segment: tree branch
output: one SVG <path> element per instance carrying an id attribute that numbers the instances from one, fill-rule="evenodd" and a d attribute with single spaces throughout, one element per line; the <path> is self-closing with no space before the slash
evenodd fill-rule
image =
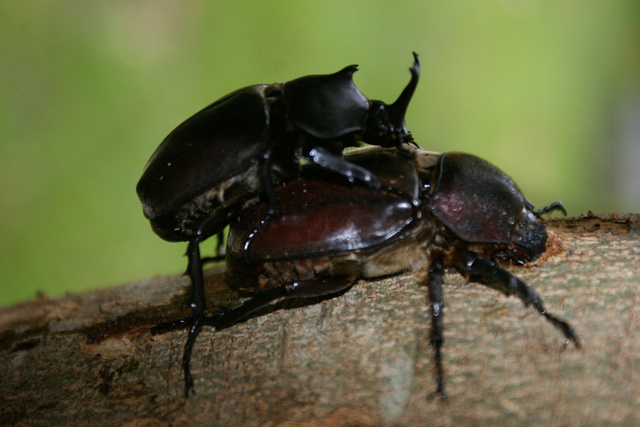
<path id="1" fill-rule="evenodd" d="M 184 400 L 180 362 L 185 335 L 184 330 L 151 337 L 149 326 L 188 314 L 184 309 L 189 291 L 189 279 L 178 276 L 157 278 L 120 287 L 53 300 L 45 299 L 0 310 L 0 419 L 3 424 L 94 424 L 319 425 L 530 424 L 632 424 L 640 422 L 640 371 L 639 230 L 640 215 L 613 217 L 583 217 L 549 220 L 550 246 L 543 259 L 528 267 L 508 269 L 540 293 L 549 311 L 571 322 L 583 343 L 583 350 L 562 346 L 562 335 L 533 310 L 480 285 L 466 284 L 457 274 L 447 274 L 444 287 L 445 317 L 444 365 L 450 403 L 427 399 L 435 387 L 429 336 L 429 316 L 426 291 L 411 274 L 373 282 L 360 282 L 344 295 L 312 305 L 278 310 L 217 333 L 205 328 L 196 344 L 192 364 L 197 394 Z M 207 298 L 224 307 L 232 304 L 236 296 L 226 287 L 221 267 L 207 271 Z"/>

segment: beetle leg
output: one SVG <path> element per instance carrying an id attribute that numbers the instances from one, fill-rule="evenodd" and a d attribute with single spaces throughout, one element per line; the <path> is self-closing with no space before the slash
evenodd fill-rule
<path id="1" fill-rule="evenodd" d="M 202 317 L 206 308 L 204 289 L 203 260 L 201 256 L 199 247 L 200 243 L 210 236 L 216 234 L 218 237 L 218 252 L 221 246 L 223 231 L 229 222 L 231 217 L 236 214 L 242 202 L 237 202 L 216 211 L 200 223 L 196 231 L 196 237 L 189 242 L 186 254 L 188 258 L 188 264 L 186 274 L 190 277 L 192 284 L 192 296 L 189 302 L 189 306 L 194 310 L 194 317 Z M 217 255 L 214 260 L 219 259 Z"/>
<path id="2" fill-rule="evenodd" d="M 225 238 L 224 233 L 225 232 L 221 231 L 216 235 L 217 244 L 216 242 L 216 258 L 220 258 L 223 259 L 225 254 Z"/>
<path id="3" fill-rule="evenodd" d="M 558 211 L 562 212 L 565 217 L 567 214 L 567 212 L 562 203 L 562 202 L 558 201 L 553 203 L 534 212 L 535 216 L 540 216 L 540 215 L 556 211 Z"/>
<path id="4" fill-rule="evenodd" d="M 168 331 L 185 327 L 189 328 L 187 340 L 183 353 L 182 365 L 185 383 L 185 397 L 188 397 L 190 391 L 195 393 L 193 380 L 190 369 L 190 362 L 192 351 L 198 336 L 204 324 L 207 323 L 208 318 L 202 315 L 201 316 L 191 317 L 163 323 L 157 325 L 151 328 L 151 333 L 155 335 L 164 333 Z"/>
<path id="5" fill-rule="evenodd" d="M 199 240 L 196 239 L 189 242 L 186 254 L 188 258 L 188 266 L 185 274 L 190 277 L 192 284 L 192 295 L 189 301 L 189 307 L 193 309 L 194 315 L 196 317 L 201 317 L 206 307 L 206 303 L 204 293 L 204 277 L 202 265 L 202 260 L 200 255 Z"/>
<path id="6" fill-rule="evenodd" d="M 271 153 L 268 152 L 263 155 L 262 162 L 259 168 L 260 181 L 268 206 L 266 213 L 264 217 L 248 236 L 244 244 L 244 252 L 246 256 L 249 253 L 250 247 L 253 240 L 260 231 L 266 222 L 279 214 L 279 207 L 277 199 L 275 187 L 271 175 L 274 165 Z"/>
<path id="7" fill-rule="evenodd" d="M 443 330 L 443 310 L 444 306 L 443 301 L 442 285 L 444 280 L 444 270 L 442 262 L 438 259 L 434 259 L 429 266 L 427 281 L 429 303 L 431 314 L 431 322 L 430 345 L 433 349 L 437 384 L 436 391 L 431 395 L 446 400 L 444 373 L 441 350 L 444 341 Z"/>
<path id="8" fill-rule="evenodd" d="M 518 296 L 525 306 L 533 305 L 533 307 L 553 325 L 561 331 L 565 338 L 565 345 L 572 341 L 576 347 L 580 348 L 580 341 L 570 325 L 564 321 L 547 312 L 540 296 L 531 288 L 523 282 L 500 267 L 497 263 L 483 258 L 479 255 L 468 250 L 461 258 L 461 260 L 454 266 L 463 276 L 467 277 L 470 281 L 480 283 L 501 292 L 507 296 Z"/>
<path id="9" fill-rule="evenodd" d="M 214 326 L 216 330 L 223 330 L 249 318 L 253 314 L 257 311 L 272 304 L 288 299 L 301 298 L 307 298 L 327 296 L 337 294 L 350 288 L 354 283 L 356 278 L 352 276 L 338 276 L 312 281 L 298 281 L 261 291 L 238 307 L 230 310 L 225 310 L 217 312 L 211 317 L 207 318 L 206 323 Z"/>
<path id="10" fill-rule="evenodd" d="M 262 162 L 259 168 L 260 178 L 260 182 L 268 204 L 267 217 L 276 216 L 279 210 L 275 188 L 271 175 L 274 166 L 271 153 L 267 151 L 263 156 Z"/>
<path id="11" fill-rule="evenodd" d="M 202 293 L 203 306 L 199 306 L 197 302 L 200 297 L 194 287 L 194 299 L 190 305 L 194 311 L 194 316 L 160 324 L 151 329 L 152 334 L 162 333 L 185 326 L 189 327 L 187 341 L 184 348 L 182 364 L 185 383 L 185 397 L 189 396 L 189 392 L 195 392 L 190 367 L 191 354 L 197 338 L 203 325 L 211 325 L 217 330 L 225 329 L 248 318 L 257 311 L 267 306 L 280 301 L 293 298 L 304 298 L 326 296 L 339 293 L 346 290 L 352 286 L 356 278 L 352 276 L 340 276 L 328 278 L 324 280 L 295 282 L 262 291 L 238 307 L 231 310 L 224 310 L 213 313 L 212 316 L 205 316 L 204 309 L 204 294 Z M 197 279 L 199 273 L 196 271 L 196 265 L 190 261 L 196 259 L 199 252 L 198 245 L 190 241 L 190 259 L 189 268 Z"/>
<path id="12" fill-rule="evenodd" d="M 224 232 L 220 231 L 216 236 L 216 252 L 215 256 L 211 257 L 202 257 L 201 261 L 203 265 L 208 263 L 224 261 L 225 259 L 225 251 L 224 242 L 225 244 L 224 236 Z"/>
<path id="13" fill-rule="evenodd" d="M 188 397 L 190 391 L 195 393 L 193 378 L 190 369 L 190 361 L 193 348 L 203 325 L 203 317 L 196 317 L 191 325 L 189 329 L 187 341 L 184 346 L 182 365 L 185 384 L 185 397 Z"/>
<path id="14" fill-rule="evenodd" d="M 206 302 L 204 290 L 204 283 L 203 262 L 208 260 L 201 257 L 199 246 L 202 241 L 213 234 L 217 234 L 219 238 L 230 219 L 237 211 L 240 206 L 239 202 L 220 209 L 200 223 L 196 232 L 196 237 L 188 243 L 186 255 L 188 259 L 188 265 L 185 274 L 189 276 L 192 284 L 192 293 L 188 304 L 192 311 L 194 316 L 158 324 L 150 330 L 153 335 L 184 327 L 189 327 L 187 341 L 184 348 L 182 363 L 185 381 L 185 397 L 188 397 L 189 392 L 194 390 L 192 377 L 190 371 L 190 360 L 193 347 L 205 321 Z"/>
<path id="15" fill-rule="evenodd" d="M 316 147 L 309 150 L 307 156 L 308 160 L 322 167 L 344 176 L 350 183 L 359 182 L 365 184 L 367 187 L 376 189 L 380 187 L 380 183 L 375 175 L 368 170 L 362 167 L 349 162 L 321 147 Z"/>
<path id="16" fill-rule="evenodd" d="M 193 311 L 193 317 L 178 320 L 157 325 L 151 329 L 152 334 L 162 333 L 179 327 L 188 326 L 189 330 L 183 353 L 182 365 L 185 383 L 185 397 L 188 397 L 190 391 L 195 393 L 193 380 L 190 369 L 190 362 L 192 351 L 198 336 L 202 328 L 206 305 L 204 293 L 204 280 L 198 240 L 194 240 L 189 242 L 187 251 L 188 261 L 187 273 L 192 281 L 192 294 L 189 304 Z"/>

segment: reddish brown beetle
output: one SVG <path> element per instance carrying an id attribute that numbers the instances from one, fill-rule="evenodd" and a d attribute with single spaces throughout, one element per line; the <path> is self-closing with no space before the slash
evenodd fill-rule
<path id="1" fill-rule="evenodd" d="M 518 264 L 538 258 L 545 248 L 548 232 L 539 214 L 553 210 L 565 210 L 558 202 L 536 212 L 509 177 L 487 162 L 469 154 L 455 153 L 437 154 L 415 149 L 409 157 L 406 150 L 371 148 L 356 151 L 348 156 L 348 161 L 366 168 L 377 176 L 385 190 L 354 186 L 311 165 L 303 170 L 302 176 L 276 188 L 282 214 L 261 225 L 256 235 L 255 231 L 269 206 L 258 199 L 248 202 L 231 226 L 227 244 L 227 264 L 230 278 L 241 287 L 254 287 L 253 297 L 237 308 L 216 313 L 206 321 L 219 330 L 244 320 L 257 310 L 284 299 L 328 296 L 343 292 L 361 278 L 371 278 L 408 271 L 425 270 L 431 310 L 431 338 L 437 375 L 436 394 L 444 398 L 445 388 L 441 352 L 443 341 L 443 308 L 442 287 L 445 268 L 453 268 L 470 281 L 480 283 L 509 296 L 516 296 L 527 306 L 531 305 L 563 334 L 565 342 L 579 346 L 579 340 L 569 324 L 548 312 L 538 294 L 523 282 L 499 266 L 497 258 Z M 184 362 L 187 391 L 192 385 L 189 364 L 191 348 L 186 348 Z"/>

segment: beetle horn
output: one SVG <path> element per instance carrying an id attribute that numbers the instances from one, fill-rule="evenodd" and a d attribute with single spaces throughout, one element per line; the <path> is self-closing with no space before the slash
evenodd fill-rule
<path id="1" fill-rule="evenodd" d="M 404 126 L 404 118 L 410 101 L 417 86 L 420 74 L 420 66 L 419 55 L 413 51 L 414 61 L 413 66 L 409 69 L 411 73 L 411 80 L 395 102 L 389 106 L 388 110 L 394 125 L 395 126 L 400 129 Z"/>

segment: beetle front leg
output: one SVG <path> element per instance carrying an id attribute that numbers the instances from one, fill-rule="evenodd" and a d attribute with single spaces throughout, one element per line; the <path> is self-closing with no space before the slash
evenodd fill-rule
<path id="1" fill-rule="evenodd" d="M 380 183 L 375 175 L 368 170 L 360 166 L 351 163 L 321 147 L 316 147 L 309 150 L 307 156 L 308 160 L 322 167 L 332 171 L 346 178 L 350 183 L 359 182 L 364 184 L 370 188 L 380 188 Z"/>
<path id="2" fill-rule="evenodd" d="M 565 338 L 565 345 L 572 341 L 576 347 L 580 348 L 580 341 L 570 325 L 564 321 L 547 312 L 540 296 L 531 288 L 519 279 L 500 267 L 497 263 L 483 258 L 474 252 L 469 251 L 462 255 L 460 262 L 454 267 L 472 282 L 477 282 L 499 291 L 508 296 L 516 296 L 522 301 L 525 306 L 531 305 L 554 326 L 562 332 Z"/>

